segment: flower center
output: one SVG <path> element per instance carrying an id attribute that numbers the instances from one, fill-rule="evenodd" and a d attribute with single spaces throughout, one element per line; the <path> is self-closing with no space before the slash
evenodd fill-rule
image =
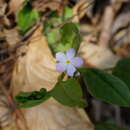
<path id="1" fill-rule="evenodd" d="M 72 62 L 70 60 L 66 60 L 66 64 L 70 64 Z"/>

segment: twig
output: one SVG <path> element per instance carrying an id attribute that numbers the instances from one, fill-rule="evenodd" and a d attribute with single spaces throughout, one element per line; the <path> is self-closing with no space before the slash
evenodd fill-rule
<path id="1" fill-rule="evenodd" d="M 0 66 L 7 63 L 8 62 L 12 60 L 14 60 L 12 59 L 19 57 L 17 55 L 14 55 L 10 56 L 11 57 L 4 59 L 1 63 L 0 61 Z"/>
<path id="2" fill-rule="evenodd" d="M 119 10 L 120 8 L 116 6 L 117 4 L 120 5 L 122 5 L 120 4 L 124 1 L 114 0 L 110 0 L 110 4 L 105 8 L 105 10 L 102 21 L 101 25 L 102 24 L 103 24 L 101 32 L 99 40 L 99 45 L 103 46 L 104 47 L 109 47 L 109 43 L 111 38 L 112 30 L 112 28 L 113 24 L 112 26 L 115 16 Z"/>
<path id="3" fill-rule="evenodd" d="M 121 116 L 121 110 L 119 106 L 114 106 L 115 112 L 115 120 L 117 125 L 121 127 L 122 123 Z"/>
<path id="4" fill-rule="evenodd" d="M 8 52 L 13 52 L 18 48 L 24 44 L 25 44 L 25 42 L 35 31 L 35 30 L 42 24 L 38 22 L 38 23 L 27 32 L 22 39 L 13 46 L 8 48 L 6 48 L 0 51 L 0 55 L 5 53 Z"/>
<path id="5" fill-rule="evenodd" d="M 113 7 L 109 5 L 109 6 L 106 7 L 103 17 L 103 23 L 101 24 L 103 24 L 101 33 L 99 41 L 99 45 L 100 45 L 107 48 L 109 46 L 109 42 L 111 37 L 111 29 L 114 18 L 114 14 L 115 16 L 114 12 Z"/>

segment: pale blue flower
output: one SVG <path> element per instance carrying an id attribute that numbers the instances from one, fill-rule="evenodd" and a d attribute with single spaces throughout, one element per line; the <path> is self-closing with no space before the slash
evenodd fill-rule
<path id="1" fill-rule="evenodd" d="M 67 75 L 72 76 L 73 76 L 76 71 L 76 68 L 82 66 L 83 64 L 83 60 L 79 57 L 75 57 L 76 52 L 75 51 L 73 48 L 70 48 L 66 53 L 60 52 L 56 53 L 56 60 L 57 62 L 56 67 L 56 71 L 61 72 L 67 72 Z"/>

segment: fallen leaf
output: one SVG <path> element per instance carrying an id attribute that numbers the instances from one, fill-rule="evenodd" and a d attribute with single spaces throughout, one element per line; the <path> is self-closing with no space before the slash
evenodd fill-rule
<path id="1" fill-rule="evenodd" d="M 89 63 L 89 65 L 97 67 L 102 69 L 107 68 L 109 68 L 114 67 L 114 66 L 120 58 L 120 57 L 117 56 L 112 53 L 112 51 L 107 48 L 100 46 L 89 43 L 87 43 L 84 41 L 81 45 L 79 50 L 79 54 L 84 60 L 87 66 Z"/>
<path id="2" fill-rule="evenodd" d="M 0 17 L 3 16 L 4 16 L 6 10 L 7 4 L 8 3 L 6 3 L 2 0 L 0 2 Z"/>
<path id="3" fill-rule="evenodd" d="M 32 6 L 38 10 L 39 11 L 43 12 L 47 9 L 50 8 L 48 9 L 54 10 L 58 10 L 62 9 L 64 5 L 66 2 L 61 0 L 32 0 Z"/>
<path id="4" fill-rule="evenodd" d="M 18 10 L 22 8 L 22 4 L 23 4 L 25 0 L 10 0 L 9 5 L 10 11 L 14 13 L 16 16 L 16 14 L 18 11 Z"/>
<path id="5" fill-rule="evenodd" d="M 4 127 L 11 124 L 12 122 L 12 120 L 10 110 L 8 106 L 4 104 L 8 102 L 5 96 L 1 94 L 0 95 L 0 115 L 1 127 Z M 1 87 L 1 86 L 0 85 L 0 87 Z"/>
<path id="6" fill-rule="evenodd" d="M 14 28 L 9 30 L 5 29 L 3 32 L 5 36 L 6 41 L 7 41 L 9 46 L 13 46 L 14 45 L 18 42 L 19 42 L 21 37 L 20 36 L 16 28 Z"/>

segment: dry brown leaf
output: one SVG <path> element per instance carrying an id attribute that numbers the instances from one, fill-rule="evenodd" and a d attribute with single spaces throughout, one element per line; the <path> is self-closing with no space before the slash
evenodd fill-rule
<path id="1" fill-rule="evenodd" d="M 17 11 L 21 8 L 22 8 L 22 5 L 25 0 L 10 0 L 9 7 L 10 7 L 10 11 L 14 13 L 16 16 Z"/>
<path id="2" fill-rule="evenodd" d="M 13 46 L 14 45 L 18 42 L 19 42 L 21 37 L 20 36 L 16 28 L 14 28 L 9 30 L 5 29 L 4 29 L 3 33 L 4 33 L 6 41 L 7 41 L 9 46 Z"/>
<path id="3" fill-rule="evenodd" d="M 107 68 L 109 68 L 114 67 L 114 66 L 120 58 L 121 57 L 116 56 L 107 48 L 100 46 L 89 43 L 83 42 L 81 45 L 80 50 L 79 48 L 79 53 L 83 59 L 84 59 L 86 64 L 88 65 L 89 63 L 89 65 L 97 67 L 102 69 Z"/>
<path id="4" fill-rule="evenodd" d="M 77 2 L 77 3 L 73 8 L 73 13 L 74 15 L 73 22 L 79 22 L 79 21 L 83 16 L 84 18 L 85 13 L 86 15 L 86 10 L 88 10 L 88 7 L 91 11 L 90 7 L 91 9 L 91 5 L 93 1 L 94 0 L 81 0 Z"/>
<path id="5" fill-rule="evenodd" d="M 115 46 L 113 50 L 117 53 L 116 54 L 122 57 L 130 57 L 130 44 L 125 44 L 122 46 Z"/>
<path id="6" fill-rule="evenodd" d="M 37 9 L 39 11 L 43 12 L 47 9 L 50 8 L 48 9 L 54 10 L 58 10 L 58 11 L 62 10 L 63 7 L 67 1 L 65 0 L 32 0 L 31 2 L 33 7 Z"/>
<path id="7" fill-rule="evenodd" d="M 41 29 L 38 29 L 32 37 L 32 38 L 29 45 L 28 46 L 28 50 L 26 55 L 22 57 L 19 58 L 15 66 L 14 72 L 13 75 L 12 84 L 13 90 L 12 88 L 13 95 L 16 95 L 18 92 L 23 91 L 29 91 L 38 90 L 41 88 L 45 88 L 49 90 L 53 88 L 57 80 L 57 78 L 59 74 L 55 70 L 55 62 L 50 50 L 45 39 L 42 35 L 41 33 Z M 85 113 L 82 109 L 75 108 L 63 106 L 53 99 L 49 99 L 49 100 L 39 106 L 27 109 L 22 109 L 22 110 L 27 121 L 27 124 L 29 128 L 29 130 L 93 130 L 93 126 L 89 119 Z M 38 39 L 34 40 L 34 37 Z"/>
<path id="8" fill-rule="evenodd" d="M 0 127 L 4 127 L 12 123 L 11 114 L 9 107 L 4 103 L 7 103 L 7 100 L 4 95 L 0 94 L 0 120 L 1 124 L 0 122 Z M 1 87 L 1 86 L 0 85 L 0 87 Z"/>
<path id="9" fill-rule="evenodd" d="M 7 5 L 8 4 L 4 2 L 6 1 L 2 0 L 0 2 L 0 17 L 3 16 L 4 16 L 6 9 Z"/>

